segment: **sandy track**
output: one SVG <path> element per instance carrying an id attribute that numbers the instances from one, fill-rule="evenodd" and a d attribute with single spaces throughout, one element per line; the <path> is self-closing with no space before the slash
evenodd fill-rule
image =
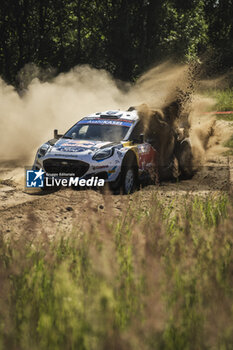
<path id="1" fill-rule="evenodd" d="M 102 193 L 92 190 L 79 190 L 65 189 L 47 193 L 48 192 L 38 191 L 30 194 L 25 192 L 24 185 L 24 168 L 10 169 L 1 169 L 0 199 L 0 231 L 5 235 L 12 235 L 16 236 L 26 231 L 39 232 L 37 233 L 45 232 L 50 238 L 60 232 L 70 230 L 74 227 L 81 227 L 86 224 L 95 223 L 95 220 L 103 220 L 104 223 L 109 222 L 123 212 L 128 210 L 129 206 L 135 206 L 140 210 L 147 210 L 150 206 L 151 200 L 151 196 L 155 196 L 164 203 L 178 208 L 183 198 L 192 195 L 198 195 L 205 196 L 216 193 L 229 192 L 231 186 L 233 182 L 233 158 L 223 157 L 217 157 L 208 162 L 191 180 L 181 181 L 178 183 L 164 182 L 157 186 L 146 186 L 139 191 L 129 196 L 113 195 L 109 193 Z"/>

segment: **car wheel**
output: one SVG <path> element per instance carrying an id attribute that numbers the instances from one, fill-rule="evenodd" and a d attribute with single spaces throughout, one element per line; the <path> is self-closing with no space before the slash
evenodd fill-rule
<path id="1" fill-rule="evenodd" d="M 184 179 L 191 179 L 194 174 L 193 161 L 193 157 L 192 150 L 191 146 L 189 142 L 185 140 L 185 141 L 182 142 L 179 149 L 179 156 L 178 158 L 179 164 L 181 171 L 181 177 Z"/>
<path id="2" fill-rule="evenodd" d="M 123 183 L 123 192 L 127 194 L 133 192 L 135 185 L 135 179 L 134 170 L 132 168 L 128 168 L 124 176 Z"/>
<path id="3" fill-rule="evenodd" d="M 122 170 L 122 186 L 123 194 L 129 194 L 134 192 L 137 186 L 137 167 L 132 163 L 133 164 L 126 165 Z"/>
<path id="4" fill-rule="evenodd" d="M 177 181 L 177 180 L 179 177 L 180 173 L 179 164 L 177 159 L 174 155 L 167 165 L 161 166 L 159 166 L 159 180 L 165 181 L 168 180 Z"/>
<path id="5" fill-rule="evenodd" d="M 113 182 L 110 182 L 109 185 L 110 189 L 116 194 L 120 194 L 121 193 L 125 194 L 129 194 L 133 192 L 137 189 L 139 184 L 138 177 L 138 168 L 136 158 L 134 154 L 130 151 L 125 157 L 122 164 L 120 173 L 117 180 Z"/>

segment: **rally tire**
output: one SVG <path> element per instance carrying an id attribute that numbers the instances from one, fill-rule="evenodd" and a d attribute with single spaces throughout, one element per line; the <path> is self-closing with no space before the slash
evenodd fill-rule
<path id="1" fill-rule="evenodd" d="M 177 181 L 180 175 L 180 170 L 178 161 L 176 157 L 173 157 L 171 165 L 172 177 L 172 179 Z"/>
<path id="2" fill-rule="evenodd" d="M 132 193 L 137 189 L 138 185 L 138 169 L 137 165 L 136 158 L 130 154 L 129 154 L 125 159 L 122 166 L 121 177 L 121 187 L 123 194 L 130 194 Z"/>
<path id="3" fill-rule="evenodd" d="M 184 179 L 191 179 L 193 176 L 195 172 L 193 166 L 193 157 L 192 150 L 191 146 L 189 142 L 185 140 L 185 141 L 182 142 L 179 148 L 179 153 L 178 157 L 179 165 L 181 172 L 181 178 Z"/>

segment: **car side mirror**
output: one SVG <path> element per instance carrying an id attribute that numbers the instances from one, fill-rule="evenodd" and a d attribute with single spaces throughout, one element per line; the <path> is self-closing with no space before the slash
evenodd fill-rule
<path id="1" fill-rule="evenodd" d="M 56 129 L 54 129 L 54 138 L 57 139 L 58 137 L 58 130 Z"/>
<path id="2" fill-rule="evenodd" d="M 58 130 L 56 129 L 54 129 L 54 139 L 58 139 L 62 137 L 63 135 L 62 134 L 58 134 Z"/>

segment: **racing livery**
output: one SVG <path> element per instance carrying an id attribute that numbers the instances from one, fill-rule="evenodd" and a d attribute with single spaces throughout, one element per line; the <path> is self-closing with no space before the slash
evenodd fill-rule
<path id="1" fill-rule="evenodd" d="M 92 114 L 80 120 L 69 130 L 63 135 L 58 135 L 56 130 L 55 130 L 53 139 L 45 143 L 38 149 L 33 167 L 34 170 L 43 169 L 49 175 L 53 175 L 63 177 L 74 175 L 80 178 L 89 178 L 95 176 L 102 178 L 110 184 L 111 188 L 116 189 L 121 187 L 124 193 L 131 193 L 144 178 L 149 178 L 156 182 L 157 166 L 157 153 L 150 143 L 144 142 L 143 131 L 143 127 L 136 110 L 130 111 L 125 111 L 115 110 Z"/>

